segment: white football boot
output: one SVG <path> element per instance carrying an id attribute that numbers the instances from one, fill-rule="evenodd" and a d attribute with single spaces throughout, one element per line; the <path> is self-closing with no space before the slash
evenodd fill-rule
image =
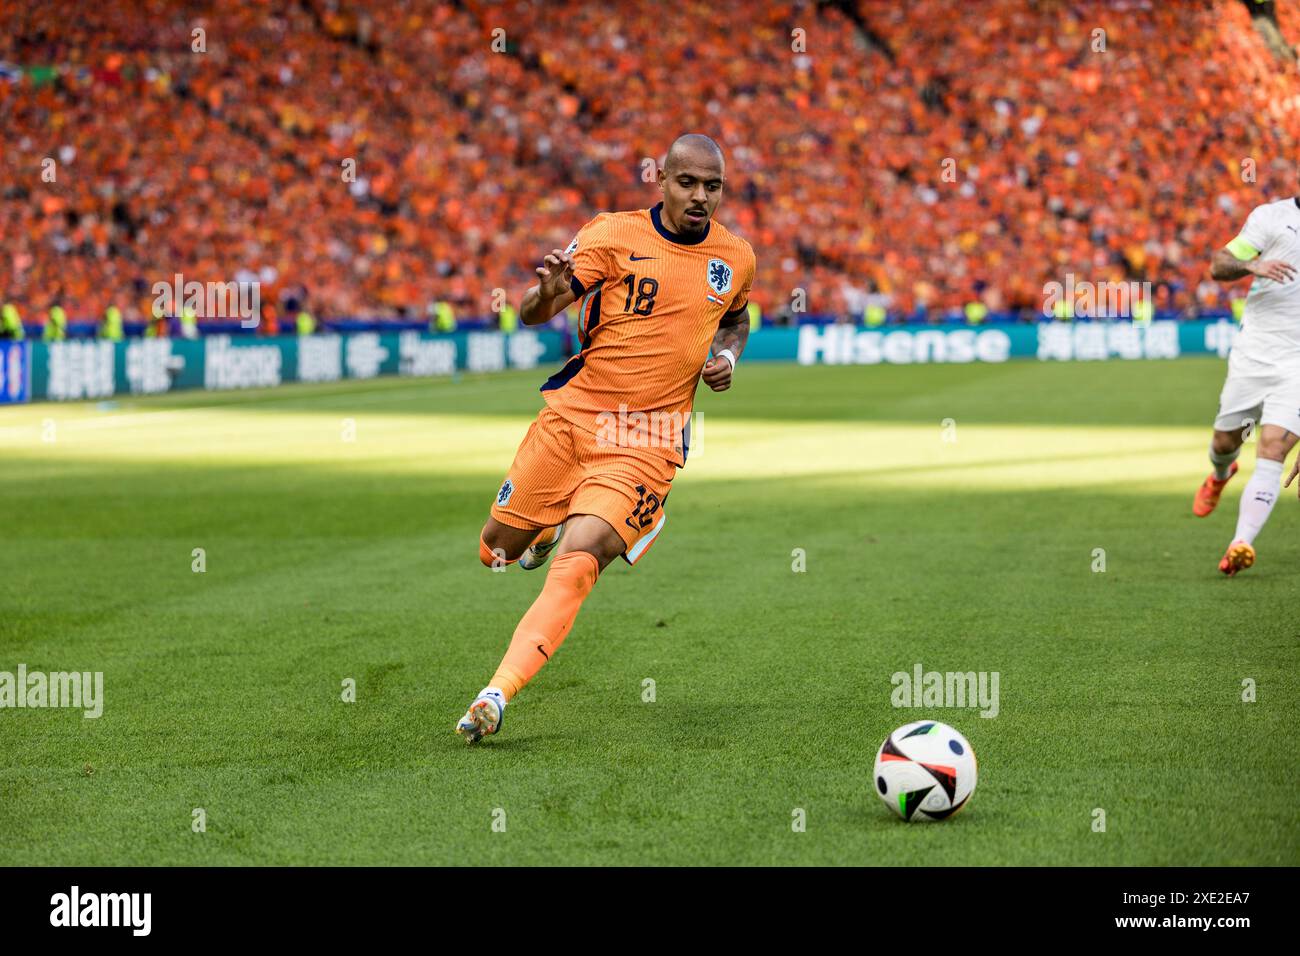
<path id="1" fill-rule="evenodd" d="M 561 540 L 564 528 L 563 522 L 557 526 L 539 533 L 538 537 L 524 552 L 519 559 L 518 563 L 520 567 L 526 570 L 531 570 L 539 568 L 545 564 L 552 552 Z"/>
<path id="2" fill-rule="evenodd" d="M 497 733 L 501 727 L 506 701 L 502 692 L 496 688 L 489 687 L 483 689 L 457 724 L 454 731 L 463 737 L 468 745 L 480 740 L 483 736 Z"/>

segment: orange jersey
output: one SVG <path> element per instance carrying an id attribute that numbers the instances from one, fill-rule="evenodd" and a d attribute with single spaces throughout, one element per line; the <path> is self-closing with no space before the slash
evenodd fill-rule
<path id="1" fill-rule="evenodd" d="M 662 204 L 652 209 L 600 214 L 581 229 L 568 250 L 575 262 L 572 288 L 580 303 L 581 351 L 540 388 L 548 405 L 566 420 L 595 435 L 608 434 L 615 421 L 647 422 L 657 434 L 655 422 L 688 422 L 698 381 L 723 314 L 745 310 L 757 263 L 750 244 L 713 220 L 699 239 L 685 238 L 668 230 L 660 218 Z M 685 460 L 685 448 L 653 440 L 648 447 L 681 464 Z"/>

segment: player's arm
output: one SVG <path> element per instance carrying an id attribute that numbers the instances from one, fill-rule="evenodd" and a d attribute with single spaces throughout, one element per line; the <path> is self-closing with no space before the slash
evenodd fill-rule
<path id="1" fill-rule="evenodd" d="M 714 391 L 724 391 L 730 387 L 734 365 L 722 352 L 728 351 L 738 360 L 746 345 L 750 327 L 747 304 L 723 315 L 711 347 L 712 356 L 706 364 L 702 376 L 706 384 Z"/>
<path id="2" fill-rule="evenodd" d="M 1263 206 L 1251 213 L 1239 235 L 1213 255 L 1210 269 L 1211 277 L 1216 280 L 1229 282 L 1251 275 L 1284 283 L 1294 277 L 1296 270 L 1291 264 L 1281 260 L 1265 260 L 1260 258 L 1261 250 L 1268 245 L 1269 229 Z"/>
<path id="3" fill-rule="evenodd" d="M 545 323 L 573 302 L 576 297 L 571 285 L 574 265 L 572 257 L 566 251 L 555 249 L 544 257 L 543 265 L 535 270 L 539 277 L 539 283 L 525 292 L 520 309 L 520 320 L 526 325 L 535 325 Z"/>
<path id="4" fill-rule="evenodd" d="M 1216 251 L 1212 259 L 1210 271 L 1211 277 L 1218 281 L 1232 281 L 1251 275 L 1269 279 L 1283 283 L 1288 281 L 1295 276 L 1296 268 L 1283 260 L 1263 260 L 1258 258 L 1258 252 L 1252 249 L 1248 252 L 1240 247 L 1236 249 L 1231 245 Z M 1254 258 L 1241 258 L 1242 253 Z"/>

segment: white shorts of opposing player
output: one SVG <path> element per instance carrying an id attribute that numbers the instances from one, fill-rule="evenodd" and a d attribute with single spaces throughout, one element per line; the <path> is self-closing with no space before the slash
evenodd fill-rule
<path id="1" fill-rule="evenodd" d="M 1258 343 L 1243 342 L 1249 335 L 1242 333 L 1230 356 L 1228 374 L 1221 392 L 1215 426 L 1217 430 L 1230 432 L 1245 428 L 1256 430 L 1266 425 L 1278 426 L 1300 436 L 1300 361 L 1283 352 L 1281 361 L 1268 361 L 1258 356 Z M 1257 457 L 1255 469 L 1241 496 L 1237 525 L 1230 545 L 1242 542 L 1251 546 L 1268 518 L 1278 497 L 1283 468 L 1283 462 Z"/>
<path id="2" fill-rule="evenodd" d="M 1281 364 L 1259 360 L 1251 357 L 1234 345 L 1229 361 L 1228 373 L 1220 395 L 1219 408 L 1214 427 L 1221 431 L 1233 431 L 1246 427 L 1256 429 L 1266 424 L 1279 426 L 1300 436 L 1300 361 Z"/>

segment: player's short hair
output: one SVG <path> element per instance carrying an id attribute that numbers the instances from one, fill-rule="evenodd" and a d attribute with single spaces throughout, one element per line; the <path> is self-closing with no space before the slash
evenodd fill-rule
<path id="1" fill-rule="evenodd" d="M 664 170 L 668 171 L 682 161 L 685 154 L 703 152 L 716 159 L 720 166 L 725 162 L 723 152 L 718 144 L 707 135 L 695 133 L 688 133 L 680 136 L 672 143 L 662 163 Z"/>

